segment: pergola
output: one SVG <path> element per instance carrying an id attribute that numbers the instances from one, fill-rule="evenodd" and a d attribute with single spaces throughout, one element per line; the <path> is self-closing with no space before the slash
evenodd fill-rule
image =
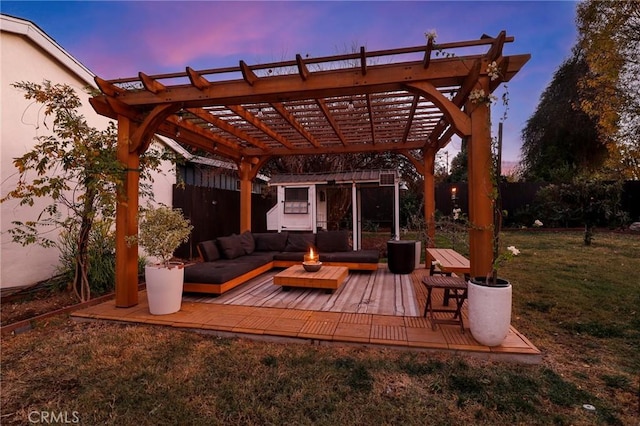
<path id="1" fill-rule="evenodd" d="M 236 67 L 198 70 L 187 67 L 186 71 L 157 75 L 139 73 L 136 77 L 107 80 L 95 77 L 102 94 L 91 98 L 92 107 L 100 114 L 118 121 L 117 156 L 127 170 L 124 186 L 119 195 L 116 214 L 116 306 L 129 307 L 138 304 L 137 277 L 138 246 L 126 244 L 126 236 L 138 234 L 139 156 L 148 149 L 154 134 L 161 134 L 189 146 L 237 163 L 240 182 L 241 232 L 251 228 L 251 183 L 267 160 L 275 156 L 337 154 L 392 151 L 406 156 L 424 177 L 424 210 L 430 238 L 435 234 L 434 166 L 436 153 L 456 134 L 467 141 L 469 176 L 470 259 L 472 275 L 486 275 L 492 264 L 493 214 L 493 186 L 491 150 L 490 104 L 486 98 L 503 82 L 509 81 L 530 58 L 529 54 L 503 56 L 504 44 L 515 40 L 503 31 L 496 37 L 484 36 L 477 40 L 437 44 L 431 38 L 422 46 L 367 52 L 363 46 L 358 52 L 319 58 L 296 56 L 296 60 L 250 65 L 241 60 Z"/>

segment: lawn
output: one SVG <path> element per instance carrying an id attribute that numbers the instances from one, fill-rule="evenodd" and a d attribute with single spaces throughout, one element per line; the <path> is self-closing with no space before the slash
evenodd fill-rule
<path id="1" fill-rule="evenodd" d="M 1 424 L 28 424 L 30 417 L 66 415 L 69 422 L 76 419 L 82 424 L 152 425 L 165 424 L 314 424 L 325 425 L 346 424 L 444 424 L 549 424 L 570 425 L 611 424 L 637 425 L 640 417 L 640 326 L 639 235 L 598 233 L 591 247 L 583 247 L 581 233 L 511 231 L 503 233 L 504 242 L 519 248 L 522 254 L 500 271 L 514 284 L 514 325 L 543 351 L 543 363 L 534 366 L 491 362 L 453 355 L 357 347 L 267 343 L 240 339 L 228 339 L 156 327 L 100 323 L 75 323 L 62 316 L 38 326 L 30 332 L 2 339 Z M 594 406 L 595 410 L 584 409 L 585 403 Z"/>

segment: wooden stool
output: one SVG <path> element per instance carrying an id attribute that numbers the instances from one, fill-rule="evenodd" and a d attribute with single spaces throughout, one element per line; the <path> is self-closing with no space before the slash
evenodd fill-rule
<path id="1" fill-rule="evenodd" d="M 464 278 L 458 277 L 433 275 L 422 278 L 422 283 L 427 287 L 427 298 L 423 317 L 427 317 L 427 313 L 431 312 L 430 319 L 432 325 L 432 329 L 436 330 L 436 324 L 459 324 L 464 334 L 464 326 L 461 311 L 464 301 L 467 297 L 467 282 Z M 446 293 L 449 293 L 449 297 L 455 299 L 456 303 L 455 309 L 434 309 L 432 303 L 431 295 L 434 288 L 439 288 L 444 289 Z M 434 313 L 437 312 L 449 312 L 454 313 L 453 319 L 436 319 Z"/>

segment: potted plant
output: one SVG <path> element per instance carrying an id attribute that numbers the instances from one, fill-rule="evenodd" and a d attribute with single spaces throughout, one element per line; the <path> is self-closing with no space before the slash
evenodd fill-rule
<path id="1" fill-rule="evenodd" d="M 153 256 L 161 262 L 154 264 L 146 264 L 145 269 L 145 277 L 149 307 L 151 314 L 156 315 L 170 314 L 179 311 L 181 306 L 184 277 L 184 265 L 180 262 L 170 262 L 174 252 L 180 244 L 188 241 L 192 227 L 188 219 L 184 218 L 180 210 L 163 207 L 151 209 L 145 212 L 139 225 L 139 234 L 136 240 L 149 256 Z"/>
<path id="2" fill-rule="evenodd" d="M 511 320 L 512 292 L 512 286 L 508 280 L 498 277 L 497 273 L 500 266 L 509 261 L 515 256 L 519 255 L 520 251 L 514 246 L 509 246 L 507 250 L 494 258 L 493 267 L 487 276 L 471 278 L 468 282 L 468 311 L 470 331 L 475 339 L 481 344 L 488 346 L 497 346 L 501 344 L 508 334 Z"/>

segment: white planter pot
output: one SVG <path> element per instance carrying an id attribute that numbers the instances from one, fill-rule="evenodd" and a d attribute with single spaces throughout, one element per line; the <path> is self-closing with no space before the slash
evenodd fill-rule
<path id="1" fill-rule="evenodd" d="M 473 336 L 478 343 L 488 346 L 498 346 L 503 342 L 509 331 L 511 317 L 512 295 L 512 285 L 507 281 L 498 279 L 499 283 L 501 280 L 504 285 L 495 287 L 478 284 L 479 280 L 475 278 L 476 284 L 473 279 L 468 282 L 468 317 L 470 330 Z"/>
<path id="2" fill-rule="evenodd" d="M 182 264 L 177 265 L 173 264 L 172 268 L 161 267 L 156 265 L 147 265 L 145 268 L 145 277 L 149 309 L 151 314 L 156 315 L 162 315 L 174 313 L 180 310 L 181 306 L 184 277 L 184 268 Z"/>
<path id="3" fill-rule="evenodd" d="M 420 267 L 421 263 L 421 253 L 422 255 L 421 241 L 416 241 L 415 248 L 415 267 L 416 269 Z"/>

